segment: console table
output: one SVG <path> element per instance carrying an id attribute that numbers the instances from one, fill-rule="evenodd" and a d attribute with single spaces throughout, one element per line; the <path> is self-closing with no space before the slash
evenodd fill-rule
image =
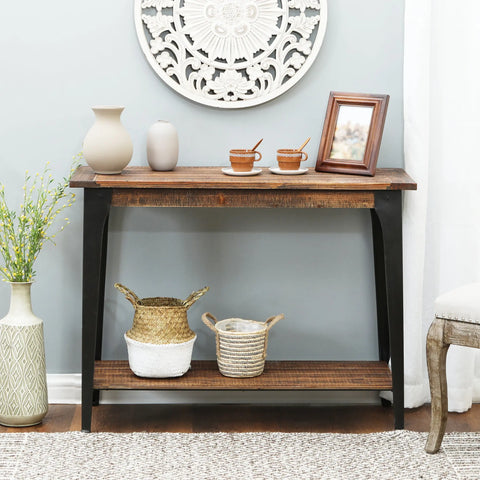
<path id="1" fill-rule="evenodd" d="M 82 431 L 91 431 L 92 406 L 98 404 L 100 390 L 373 390 L 392 390 L 396 430 L 404 427 L 403 303 L 402 248 L 402 190 L 416 190 L 416 183 L 401 169 L 378 169 L 374 177 L 321 173 L 310 169 L 305 175 L 293 176 L 273 175 L 265 168 L 258 176 L 236 177 L 224 175 L 219 167 L 180 167 L 170 172 L 153 172 L 149 167 L 129 167 L 118 175 L 97 175 L 88 167 L 79 167 L 71 179 L 70 186 L 84 189 L 83 274 L 82 331 Z M 283 208 L 370 208 L 372 224 L 379 353 L 379 361 L 326 362 L 322 361 L 267 361 L 264 373 L 257 378 L 241 379 L 223 377 L 218 371 L 215 361 L 192 361 L 192 369 L 182 377 L 170 379 L 148 379 L 137 377 L 130 371 L 127 361 L 102 361 L 102 342 L 106 264 L 110 207 L 216 207 Z M 387 365 L 391 358 L 391 371 Z"/>

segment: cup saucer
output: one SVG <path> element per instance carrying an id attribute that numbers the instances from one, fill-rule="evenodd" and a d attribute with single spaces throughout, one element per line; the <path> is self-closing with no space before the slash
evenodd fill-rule
<path id="1" fill-rule="evenodd" d="M 298 175 L 305 174 L 308 170 L 308 168 L 300 168 L 297 170 L 282 170 L 278 167 L 270 167 L 269 169 L 272 173 L 276 174 L 285 175 Z"/>
<path id="2" fill-rule="evenodd" d="M 252 170 L 245 172 L 239 172 L 235 171 L 231 168 L 221 168 L 222 172 L 227 175 L 236 176 L 250 176 L 257 175 L 262 172 L 261 168 L 253 168 Z"/>

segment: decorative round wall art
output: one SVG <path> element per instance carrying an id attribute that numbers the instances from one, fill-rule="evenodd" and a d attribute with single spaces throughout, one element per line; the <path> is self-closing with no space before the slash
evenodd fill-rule
<path id="1" fill-rule="evenodd" d="M 179 93 L 196 102 L 219 108 L 240 108 L 258 105 L 281 95 L 301 79 L 315 60 L 324 38 L 327 20 L 327 0 L 135 0 L 135 18 L 137 34 L 146 58 L 162 80 Z"/>

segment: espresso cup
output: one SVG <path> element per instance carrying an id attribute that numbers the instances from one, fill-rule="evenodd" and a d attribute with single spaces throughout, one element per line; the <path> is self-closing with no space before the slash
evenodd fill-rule
<path id="1" fill-rule="evenodd" d="M 253 165 L 255 161 L 259 161 L 262 157 L 261 153 L 257 151 L 248 150 L 244 149 L 231 149 L 230 152 L 230 160 L 233 171 L 238 172 L 248 172 L 253 169 Z M 258 158 L 255 157 L 258 155 Z"/>
<path id="2" fill-rule="evenodd" d="M 308 154 L 305 152 L 292 149 L 278 149 L 277 152 L 277 159 L 280 170 L 299 170 L 301 161 L 308 160 Z"/>

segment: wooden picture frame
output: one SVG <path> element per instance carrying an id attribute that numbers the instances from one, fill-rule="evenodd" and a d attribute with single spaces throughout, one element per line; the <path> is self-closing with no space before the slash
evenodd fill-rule
<path id="1" fill-rule="evenodd" d="M 374 176 L 383 132 L 389 99 L 389 95 L 364 94 L 354 93 L 331 92 L 329 99 L 315 170 L 321 172 L 341 173 Z"/>

